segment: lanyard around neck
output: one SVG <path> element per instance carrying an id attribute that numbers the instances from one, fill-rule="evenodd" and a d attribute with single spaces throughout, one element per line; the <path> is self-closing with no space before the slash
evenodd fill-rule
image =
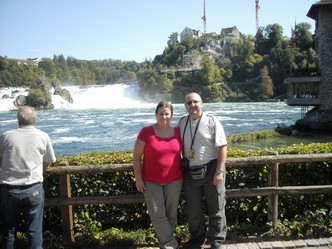
<path id="1" fill-rule="evenodd" d="M 191 140 L 191 144 L 190 149 L 192 149 L 196 135 L 201 119 L 203 115 L 203 113 L 202 113 L 198 121 L 194 134 L 193 138 L 192 136 L 191 127 L 191 120 L 190 122 L 190 126 Z M 184 151 L 184 137 L 186 130 L 190 117 L 189 114 L 188 116 L 184 130 L 182 139 L 183 149 Z"/>

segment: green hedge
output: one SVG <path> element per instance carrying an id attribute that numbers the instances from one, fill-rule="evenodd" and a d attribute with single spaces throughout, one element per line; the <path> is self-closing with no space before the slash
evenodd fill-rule
<path id="1" fill-rule="evenodd" d="M 331 210 L 332 202 L 331 195 L 297 195 L 295 196 L 279 196 L 279 218 L 282 224 L 289 224 L 287 232 L 298 237 L 323 235 L 332 236 L 331 217 Z M 147 229 L 151 227 L 145 204 L 121 205 L 100 205 L 73 206 L 74 213 L 75 235 L 80 236 L 96 233 L 112 228 L 124 229 L 129 232 L 141 229 Z M 267 219 L 267 197 L 255 197 L 251 198 L 227 199 L 227 217 L 229 229 L 238 236 L 245 236 L 268 231 L 271 227 Z M 72 175 L 71 179 L 72 191 L 72 196 L 93 196 L 137 194 L 134 179 L 132 172 L 119 172 L 106 174 Z M 280 186 L 303 185 L 312 185 L 331 184 L 331 163 L 321 162 L 317 163 L 291 163 L 279 165 L 280 177 Z M 227 189 L 252 188 L 267 186 L 267 166 L 257 166 L 253 165 L 249 167 L 228 167 L 227 172 Z M 276 151 L 279 155 L 290 154 L 332 153 L 332 143 L 313 143 L 306 145 L 301 144 L 290 146 L 284 146 L 276 148 L 265 148 L 254 150 L 228 150 L 228 157 L 237 157 L 260 156 L 268 155 L 271 150 Z M 72 165 L 106 164 L 115 163 L 132 163 L 132 151 L 92 153 L 63 158 L 59 156 L 57 163 L 65 159 Z M 45 217 L 45 230 L 54 231 L 61 231 L 60 222 L 60 214 L 58 208 L 46 208 Z M 58 188 L 57 177 L 51 176 L 45 176 L 46 198 L 58 197 Z M 179 209 L 179 218 L 178 223 L 179 227 L 186 227 L 186 222 L 183 212 L 183 199 Z M 300 219 L 303 223 L 298 223 Z M 307 223 L 311 223 L 309 228 Z M 317 224 L 315 228 L 311 226 Z"/>
<path id="2" fill-rule="evenodd" d="M 280 136 L 282 135 L 278 132 L 274 130 L 258 130 L 260 131 L 246 132 L 247 133 L 231 134 L 227 135 L 227 141 L 231 143 L 243 142 L 247 141 L 251 141 L 257 139 L 261 139 L 275 137 Z"/>

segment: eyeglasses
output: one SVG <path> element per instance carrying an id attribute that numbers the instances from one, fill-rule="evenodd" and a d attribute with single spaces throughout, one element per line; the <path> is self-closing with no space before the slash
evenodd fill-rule
<path id="1" fill-rule="evenodd" d="M 186 102 L 187 105 L 190 105 L 199 103 L 201 101 L 195 100 L 190 101 Z"/>

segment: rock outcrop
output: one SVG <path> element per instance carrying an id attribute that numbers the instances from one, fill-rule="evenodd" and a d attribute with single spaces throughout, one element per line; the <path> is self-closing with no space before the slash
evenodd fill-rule
<path id="1" fill-rule="evenodd" d="M 317 108 L 315 108 L 307 112 L 303 119 L 297 120 L 295 124 L 295 128 L 299 130 L 307 130 L 328 131 L 332 131 L 332 110 L 321 110 Z"/>
<path id="2" fill-rule="evenodd" d="M 14 102 L 14 104 L 17 108 L 19 106 L 23 106 L 27 105 L 27 96 L 20 94 L 22 95 L 18 95 Z"/>
<path id="3" fill-rule="evenodd" d="M 28 103 L 32 101 L 30 100 L 28 96 L 23 94 L 19 94 L 15 99 L 14 102 L 13 100 L 15 106 L 18 107 L 29 105 L 36 106 L 40 109 L 53 109 L 54 107 L 55 106 L 51 103 L 50 105 L 36 105 L 33 103 Z M 54 92 L 54 93 L 52 94 L 61 96 L 63 100 L 67 101 L 69 103 L 73 103 L 73 99 L 71 96 L 70 92 L 66 89 L 61 89 L 61 87 L 58 87 Z"/>
<path id="4" fill-rule="evenodd" d="M 70 93 L 67 89 L 63 88 L 65 89 L 61 89 L 60 87 L 56 89 L 55 88 L 54 95 L 59 95 L 65 100 L 70 103 L 73 103 L 73 98 L 72 98 Z"/>

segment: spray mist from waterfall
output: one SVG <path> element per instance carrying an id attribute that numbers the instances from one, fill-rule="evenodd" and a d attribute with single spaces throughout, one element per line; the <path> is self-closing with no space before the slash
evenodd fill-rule
<path id="1" fill-rule="evenodd" d="M 131 84 L 115 84 L 98 86 L 100 85 L 84 86 L 62 86 L 62 88 L 67 89 L 70 93 L 74 103 L 70 103 L 66 101 L 59 95 L 52 95 L 52 102 L 54 106 L 54 109 L 105 109 L 128 108 L 132 108 L 141 107 L 149 104 L 145 103 L 143 99 L 139 95 L 139 87 L 137 83 Z M 0 111 L 8 111 L 17 109 L 14 104 L 14 101 L 18 95 L 25 95 L 29 94 L 26 88 L 7 88 L 5 89 L 0 89 Z M 8 98 L 2 98 L 5 94 Z"/>
<path id="2" fill-rule="evenodd" d="M 111 84 L 113 85 L 93 86 L 70 86 L 62 87 L 69 91 L 73 100 L 73 104 L 61 102 L 61 96 L 53 96 L 53 103 L 56 109 L 60 108 L 83 109 L 104 109 L 125 108 L 140 107 L 144 102 L 139 96 L 138 92 L 139 88 L 137 84 Z M 60 97 L 60 102 L 58 101 Z"/>

